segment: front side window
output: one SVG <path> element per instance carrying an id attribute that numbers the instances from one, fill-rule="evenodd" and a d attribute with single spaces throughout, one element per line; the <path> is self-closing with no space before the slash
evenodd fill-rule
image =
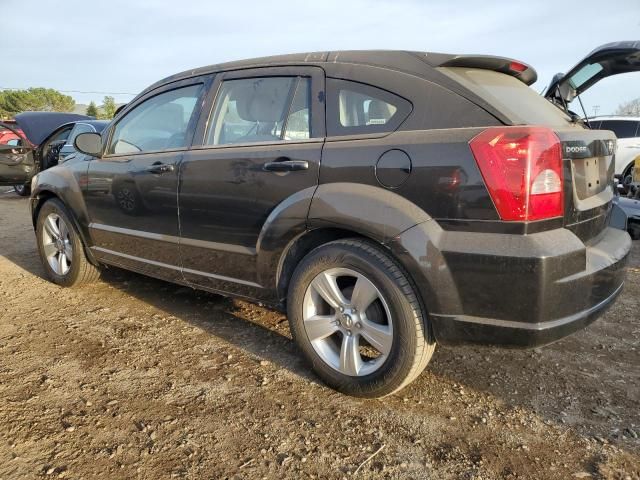
<path id="1" fill-rule="evenodd" d="M 116 124 L 109 147 L 108 154 L 128 154 L 144 152 L 185 148 L 187 144 L 187 130 L 203 85 L 199 84 L 173 90 L 159 94 L 143 102 L 131 110 Z"/>
<path id="2" fill-rule="evenodd" d="M 639 122 L 630 120 L 603 120 L 599 128 L 599 129 L 604 130 L 610 130 L 614 132 L 619 139 L 637 137 L 638 123 Z"/>
<path id="3" fill-rule="evenodd" d="M 217 95 L 205 140 L 205 145 L 222 145 L 242 143 L 308 139 L 310 135 L 310 79 L 301 77 L 263 77 L 229 80 L 223 81 Z"/>

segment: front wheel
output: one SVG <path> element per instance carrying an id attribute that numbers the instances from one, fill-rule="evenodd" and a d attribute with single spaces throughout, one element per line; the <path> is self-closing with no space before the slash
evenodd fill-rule
<path id="1" fill-rule="evenodd" d="M 42 263 L 48 278 L 58 285 L 70 287 L 94 281 L 99 277 L 99 270 L 87 260 L 82 241 L 64 205 L 58 199 L 50 199 L 41 207 L 37 219 L 36 228 L 37 244 Z"/>
<path id="2" fill-rule="evenodd" d="M 346 394 L 363 397 L 382 397 L 396 392 L 414 380 L 423 370 L 432 356 L 435 346 L 430 332 L 428 320 L 412 284 L 401 266 L 380 247 L 369 241 L 357 239 L 333 241 L 317 248 L 305 257 L 294 273 L 288 292 L 288 317 L 293 336 L 318 375 L 331 387 Z"/>

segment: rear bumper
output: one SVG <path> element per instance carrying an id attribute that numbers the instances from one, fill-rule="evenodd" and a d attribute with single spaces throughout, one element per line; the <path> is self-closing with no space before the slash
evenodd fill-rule
<path id="1" fill-rule="evenodd" d="M 592 323 L 608 308 L 623 289 L 626 262 L 631 245 L 628 233 L 608 227 L 591 243 L 586 245 L 569 230 L 561 229 L 529 235 L 486 234 L 442 231 L 435 222 L 428 222 L 407 231 L 397 238 L 396 251 L 411 273 L 423 295 L 437 342 L 445 344 L 477 343 L 514 347 L 533 347 L 551 343 Z M 426 249 L 418 246 L 425 233 L 429 236 Z"/>
<path id="2" fill-rule="evenodd" d="M 483 317 L 432 315 L 431 319 L 439 341 L 446 344 L 474 343 L 512 347 L 530 348 L 550 344 L 587 326 L 593 322 L 605 312 L 622 290 L 622 283 L 611 295 L 599 303 L 590 308 L 564 318 L 536 323 L 517 322 Z"/>

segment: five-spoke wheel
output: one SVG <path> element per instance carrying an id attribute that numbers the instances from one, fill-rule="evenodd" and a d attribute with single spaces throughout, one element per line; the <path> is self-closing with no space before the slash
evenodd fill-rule
<path id="1" fill-rule="evenodd" d="M 57 198 L 46 200 L 39 208 L 36 224 L 36 237 L 40 256 L 47 275 L 53 282 L 65 286 L 72 286 L 93 281 L 99 277 L 99 271 L 87 258 L 82 241 L 66 208 Z"/>
<path id="2" fill-rule="evenodd" d="M 327 364 L 345 375 L 358 376 L 370 374 L 381 366 L 390 353 L 393 341 L 393 321 L 387 303 L 380 292 L 371 281 L 362 274 L 350 268 L 332 268 L 319 273 L 310 283 L 305 294 L 303 306 L 304 327 L 307 335 L 316 352 Z"/>
<path id="3" fill-rule="evenodd" d="M 428 324 L 428 318 L 408 277 L 400 265 L 383 247 L 365 239 L 345 239 L 331 242 L 314 249 L 299 263 L 290 281 L 287 302 L 289 322 L 293 336 L 318 375 L 330 386 L 342 392 L 362 397 L 381 397 L 397 391 L 417 377 L 427 364 L 435 347 Z"/>
<path id="4" fill-rule="evenodd" d="M 73 248 L 71 242 L 69 228 L 63 219 L 57 213 L 50 213 L 46 218 L 44 222 L 44 227 L 42 231 L 42 243 L 45 257 L 51 268 L 57 275 L 64 276 L 69 272 L 73 258 Z"/>

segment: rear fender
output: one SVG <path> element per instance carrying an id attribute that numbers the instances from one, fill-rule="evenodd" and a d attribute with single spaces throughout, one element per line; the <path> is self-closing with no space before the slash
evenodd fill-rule
<path id="1" fill-rule="evenodd" d="M 310 228 L 337 227 L 351 230 L 382 243 L 386 244 L 401 233 L 419 223 L 430 221 L 431 217 L 413 203 L 392 191 L 383 188 L 367 185 L 342 182 L 319 185 L 314 197 L 309 212 L 308 224 Z"/>
<path id="2" fill-rule="evenodd" d="M 281 202 L 269 215 L 262 228 L 256 245 L 258 282 L 266 288 L 275 292 L 279 271 L 279 263 L 281 258 L 291 244 L 307 230 L 307 217 L 313 196 L 317 187 L 315 185 L 298 192 Z"/>

